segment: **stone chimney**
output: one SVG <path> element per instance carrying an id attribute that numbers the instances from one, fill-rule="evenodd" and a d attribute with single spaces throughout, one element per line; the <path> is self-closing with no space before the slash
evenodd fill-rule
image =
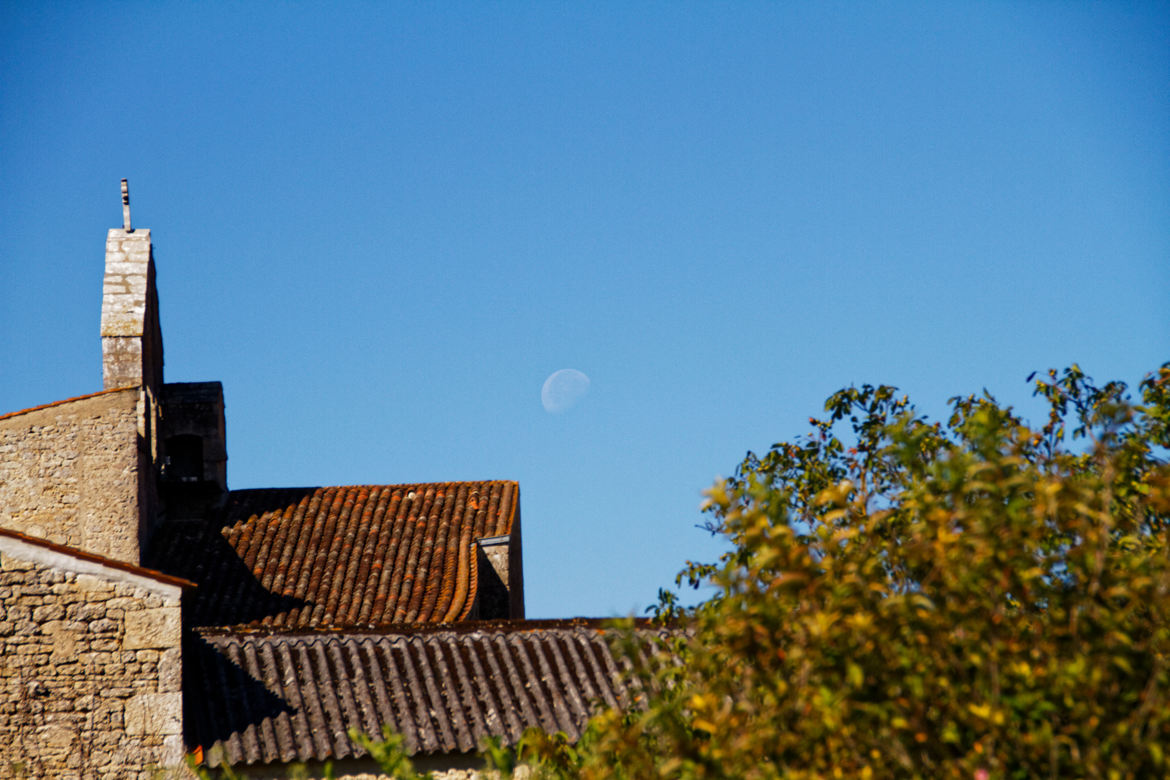
<path id="1" fill-rule="evenodd" d="M 126 180 L 122 180 L 123 228 L 109 230 L 106 244 L 101 331 L 103 358 L 103 387 L 107 389 L 130 386 L 144 386 L 152 401 L 158 398 L 163 381 L 163 352 L 150 230 L 133 230 L 130 221 L 128 188 Z"/>
<path id="2" fill-rule="evenodd" d="M 144 544 L 159 516 L 158 479 L 163 455 L 159 435 L 162 415 L 161 400 L 163 381 L 163 350 L 150 230 L 132 228 L 127 179 L 121 181 L 123 227 L 109 230 L 106 242 L 101 324 L 104 389 L 139 387 L 137 410 L 137 446 L 139 494 L 137 505 L 139 518 L 138 537 L 140 545 Z"/>

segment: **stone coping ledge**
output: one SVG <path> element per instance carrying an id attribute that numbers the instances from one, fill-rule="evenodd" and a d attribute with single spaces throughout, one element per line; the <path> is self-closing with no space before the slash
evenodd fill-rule
<path id="1" fill-rule="evenodd" d="M 25 560 L 29 560 L 80 574 L 99 574 L 116 579 L 123 579 L 153 591 L 159 590 L 159 585 L 190 589 L 195 588 L 197 584 L 181 578 L 34 537 L 12 530 L 0 528 L 0 551 Z M 118 577 L 116 573 L 129 576 Z M 72 563 L 67 561 L 62 558 L 72 559 Z"/>

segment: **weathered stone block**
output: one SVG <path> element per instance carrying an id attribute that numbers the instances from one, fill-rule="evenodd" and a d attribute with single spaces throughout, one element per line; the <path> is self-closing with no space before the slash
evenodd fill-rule
<path id="1" fill-rule="evenodd" d="M 164 737 L 160 757 L 160 765 L 164 767 L 182 767 L 185 753 L 185 745 L 181 734 L 170 734 Z M 180 776 L 185 777 L 190 776 L 185 772 Z"/>
<path id="2" fill-rule="evenodd" d="M 52 640 L 51 660 L 55 663 L 59 664 L 76 659 L 77 652 L 77 636 L 72 632 L 65 630 L 57 630 L 49 634 Z"/>
<path id="3" fill-rule="evenodd" d="M 77 731 L 66 724 L 50 724 L 37 729 L 37 736 L 40 741 L 51 748 L 69 748 L 77 741 Z"/>
<path id="4" fill-rule="evenodd" d="M 95 633 L 111 633 L 117 630 L 118 624 L 111 620 L 107 619 L 100 619 L 94 621 L 89 624 L 89 631 Z"/>
<path id="5" fill-rule="evenodd" d="M 51 603 L 35 608 L 32 612 L 32 621 L 39 623 L 44 623 L 59 620 L 65 617 L 65 609 L 58 603 Z"/>
<path id="6" fill-rule="evenodd" d="M 70 605 L 67 609 L 67 615 L 70 619 L 80 621 L 91 621 L 106 617 L 106 610 L 104 604 L 100 603 L 78 603 Z"/>
<path id="7" fill-rule="evenodd" d="M 33 563 L 8 556 L 0 556 L 0 567 L 7 571 L 31 571 L 34 567 Z"/>
<path id="8" fill-rule="evenodd" d="M 113 596 L 113 590 L 109 583 L 102 579 L 93 575 L 87 574 L 82 574 L 77 577 L 76 585 L 78 589 L 84 596 L 86 601 L 107 600 Z"/>
<path id="9" fill-rule="evenodd" d="M 125 728 L 128 735 L 180 735 L 182 723 L 181 719 L 182 701 L 181 693 L 141 693 L 125 701 Z"/>
<path id="10" fill-rule="evenodd" d="M 146 609 L 136 612 L 128 612 L 125 617 L 126 634 L 122 646 L 127 650 L 151 648 L 162 649 L 178 646 L 181 628 L 179 607 L 160 607 L 153 609 Z"/>
<path id="11" fill-rule="evenodd" d="M 158 686 L 159 690 L 167 692 L 180 691 L 182 686 L 182 661 L 181 650 L 178 646 L 163 651 L 160 656 L 157 669 Z"/>

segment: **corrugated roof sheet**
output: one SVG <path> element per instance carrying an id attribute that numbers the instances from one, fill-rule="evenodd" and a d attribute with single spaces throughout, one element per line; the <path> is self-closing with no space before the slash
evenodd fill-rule
<path id="1" fill-rule="evenodd" d="M 208 521 L 162 524 L 151 543 L 146 565 L 199 584 L 187 618 L 191 626 L 254 624 L 283 628 L 449 622 L 467 617 L 474 603 L 477 584 L 476 557 L 471 546 L 476 539 L 512 533 L 519 500 L 518 484 L 510 481 L 472 482 L 232 491 Z"/>
<path id="2" fill-rule="evenodd" d="M 406 634 L 264 634 L 230 633 L 201 635 L 188 651 L 188 691 L 203 693 L 188 696 L 185 717 L 189 743 L 234 765 L 334 759 L 365 755 L 346 735 L 350 727 L 378 736 L 384 723 L 404 735 L 411 752 L 434 753 L 475 751 L 484 736 L 497 736 L 514 745 L 526 728 L 537 725 L 548 732 L 563 731 L 575 741 L 596 706 L 627 706 L 629 693 L 619 669 L 625 662 L 614 658 L 597 620 L 468 624 L 459 630 L 437 630 Z"/>

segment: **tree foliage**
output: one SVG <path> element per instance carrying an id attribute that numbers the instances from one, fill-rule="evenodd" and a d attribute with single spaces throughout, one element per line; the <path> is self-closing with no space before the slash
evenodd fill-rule
<path id="1" fill-rule="evenodd" d="M 1077 366 L 1037 379 L 1034 389 L 1050 408 L 1043 425 L 1030 426 L 987 394 L 951 399 L 949 420 L 933 423 L 890 386 L 850 388 L 832 395 L 808 436 L 746 457 L 735 476 L 716 485 L 708 494 L 709 527 L 730 541 L 730 551 L 714 564 L 688 564 L 678 582 L 715 584 L 717 595 L 695 610 L 678 611 L 668 593 L 659 612 L 686 627 L 664 651 L 682 662 L 641 669 L 651 696 L 647 707 L 600 714 L 572 753 L 528 747 L 528 757 L 548 775 L 587 777 L 781 777 L 1132 778 L 1170 775 L 1170 548 L 1167 537 L 1170 520 L 1170 362 L 1142 382 L 1136 400 L 1118 381 L 1096 386 Z"/>

